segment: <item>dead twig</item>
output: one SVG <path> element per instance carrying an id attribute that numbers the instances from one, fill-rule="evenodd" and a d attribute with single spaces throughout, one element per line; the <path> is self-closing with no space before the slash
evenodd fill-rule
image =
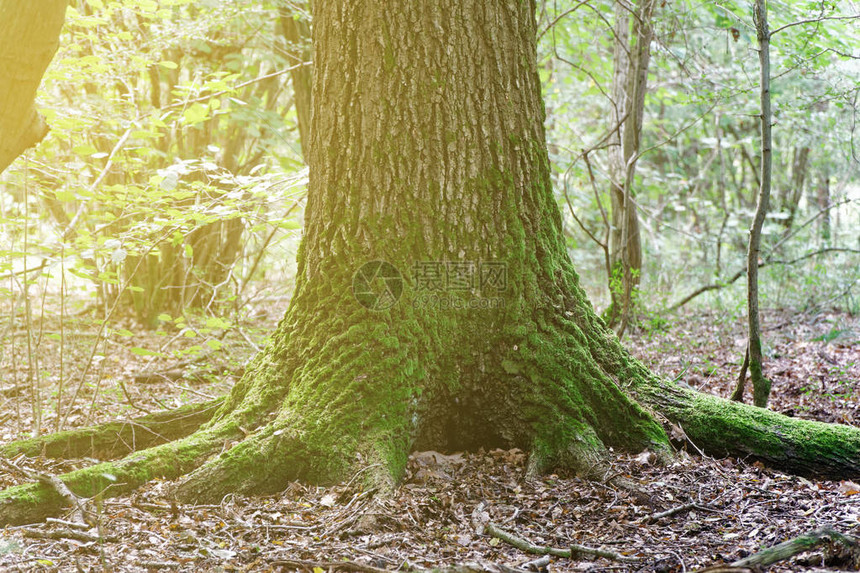
<path id="1" fill-rule="evenodd" d="M 119 540 L 116 536 L 101 536 L 82 531 L 77 531 L 70 529 L 61 529 L 46 531 L 39 529 L 26 528 L 21 530 L 23 536 L 31 538 L 48 539 L 60 540 L 65 539 L 70 539 L 85 542 L 115 542 Z"/>
<path id="2" fill-rule="evenodd" d="M 91 516 L 90 512 L 86 509 L 86 500 L 75 495 L 61 479 L 55 476 L 38 472 L 34 472 L 18 466 L 13 463 L 6 460 L 0 459 L 0 465 L 11 473 L 21 475 L 30 480 L 39 482 L 51 488 L 70 505 L 73 509 L 71 516 L 71 521 L 83 524 L 94 525 L 94 521 Z"/>
<path id="3" fill-rule="evenodd" d="M 497 538 L 522 551 L 534 554 L 570 558 L 575 558 L 580 555 L 584 555 L 607 558 L 611 560 L 630 563 L 639 561 L 639 559 L 622 555 L 611 551 L 575 544 L 571 544 L 567 549 L 536 545 L 505 530 L 492 523 L 488 523 L 485 528 L 485 532 L 491 536 Z"/>
<path id="4" fill-rule="evenodd" d="M 663 518 L 668 517 L 694 509 L 698 509 L 704 511 L 718 512 L 719 510 L 707 507 L 695 502 L 692 502 L 679 506 L 641 518 L 641 522 L 651 523 Z"/>
<path id="5" fill-rule="evenodd" d="M 389 573 L 388 570 L 352 561 L 319 562 L 289 559 L 269 562 L 273 565 L 296 569 L 313 571 L 319 568 L 325 571 L 335 570 L 350 571 L 361 573 Z"/>
<path id="6" fill-rule="evenodd" d="M 523 569 L 534 571 L 540 571 L 545 570 L 550 563 L 550 557 L 548 554 L 537 559 L 523 563 L 520 567 Z"/>

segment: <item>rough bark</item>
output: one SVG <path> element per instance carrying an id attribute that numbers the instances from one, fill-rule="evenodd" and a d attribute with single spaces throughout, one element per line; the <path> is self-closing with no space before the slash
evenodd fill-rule
<path id="1" fill-rule="evenodd" d="M 222 491 L 278 488 L 294 477 L 335 480 L 354 472 L 356 460 L 381 464 L 381 482 L 400 476 L 411 447 L 449 449 L 489 445 L 518 445 L 533 452 L 534 469 L 562 462 L 588 472 L 608 445 L 623 448 L 665 447 L 665 435 L 644 410 L 628 399 L 600 363 L 601 348 L 613 337 L 589 311 L 561 238 L 561 222 L 551 194 L 535 54 L 533 8 L 529 3 L 504 4 L 412 2 L 394 11 L 376 2 L 322 3 L 314 6 L 315 75 L 306 235 L 299 255 L 299 277 L 291 308 L 275 335 L 276 377 L 289 387 L 285 404 L 271 425 L 192 477 L 179 491 L 186 499 Z M 353 276 L 364 263 L 382 259 L 399 271 L 407 284 L 398 303 L 383 311 L 366 310 L 353 297 Z M 424 265 L 467 282 L 442 292 L 423 292 L 420 287 Z M 505 265 L 506 289 L 480 288 L 480 273 L 486 263 Z M 255 393 L 266 380 L 248 380 L 248 395 Z"/>
<path id="2" fill-rule="evenodd" d="M 765 0 L 756 0 L 754 7 L 754 17 L 758 40 L 760 65 L 761 137 L 761 169 L 760 184 L 756 209 L 750 232 L 747 256 L 747 291 L 748 337 L 744 363 L 748 365 L 752 384 L 754 405 L 760 407 L 766 407 L 771 388 L 771 382 L 764 376 L 762 350 L 758 288 L 758 273 L 762 228 L 767 213 L 771 190 L 772 160 L 772 140 L 769 48 L 770 38 L 767 17 L 767 8 Z M 746 369 L 742 367 L 735 390 L 732 395 L 732 400 L 742 401 L 746 374 Z"/>
<path id="3" fill-rule="evenodd" d="M 530 471 L 567 467 L 589 477 L 602 476 L 609 447 L 632 452 L 648 448 L 668 456 L 668 438 L 655 409 L 680 426 L 697 446 L 719 454 L 753 456 L 804 473 L 851 477 L 860 475 L 860 430 L 791 419 L 763 410 L 702 395 L 657 378 L 631 357 L 591 309 L 566 252 L 559 213 L 551 186 L 536 61 L 534 3 L 422 0 L 402 4 L 398 11 L 373 0 L 335 0 L 314 5 L 314 41 L 316 50 L 306 233 L 300 250 L 296 293 L 268 348 L 258 355 L 211 422 L 190 436 L 60 477 L 77 496 L 116 495 L 156 477 L 174 478 L 187 474 L 174 491 L 180 501 L 218 500 L 226 494 L 277 492 L 295 479 L 328 484 L 360 473 L 367 486 L 389 488 L 401 477 L 411 449 L 451 450 L 484 447 L 518 447 L 530 452 Z M 30 522 L 62 509 L 63 499 L 45 484 L 28 484 L 0 492 L 0 524 Z M 483 273 L 499 262 L 506 273 L 503 283 Z M 430 288 L 444 278 L 449 281 L 444 291 Z"/>
<path id="4" fill-rule="evenodd" d="M 0 0 L 0 21 L 2 25 L 0 36 L 0 174 L 22 153 L 40 142 L 48 132 L 48 127 L 34 107 L 34 99 L 42 77 L 57 49 L 68 0 L 45 0 L 38 2 L 22 2 L 18 0 Z"/>

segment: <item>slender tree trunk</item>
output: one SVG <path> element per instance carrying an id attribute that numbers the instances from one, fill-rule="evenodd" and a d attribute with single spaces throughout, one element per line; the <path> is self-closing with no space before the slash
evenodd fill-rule
<path id="1" fill-rule="evenodd" d="M 817 187 L 816 198 L 819 209 L 822 210 L 822 216 L 819 225 L 819 236 L 820 242 L 823 247 L 828 247 L 831 243 L 831 220 L 829 207 L 831 202 L 830 185 L 830 175 L 828 167 L 823 167 L 821 173 L 819 183 Z"/>
<path id="2" fill-rule="evenodd" d="M 642 250 L 638 216 L 634 198 L 635 169 L 640 146 L 644 112 L 644 103 L 650 59 L 650 46 L 653 35 L 652 23 L 654 6 L 653 0 L 644 0 L 635 6 L 634 16 L 620 2 L 616 3 L 614 66 L 612 93 L 614 101 L 613 121 L 621 125 L 611 142 L 609 160 L 611 212 L 610 254 L 611 272 L 609 279 L 611 302 L 605 314 L 606 321 L 622 336 L 628 323 L 640 277 L 642 262 Z"/>
<path id="3" fill-rule="evenodd" d="M 292 58 L 291 65 L 307 62 L 312 60 L 311 39 L 311 30 L 308 13 L 309 7 L 299 1 L 292 10 L 288 8 L 282 9 L 279 20 L 283 36 L 287 43 L 287 50 Z M 307 157 L 310 138 L 312 83 L 312 68 L 308 66 L 303 66 L 290 71 L 303 156 Z"/>
<path id="4" fill-rule="evenodd" d="M 808 169 L 810 148 L 807 145 L 794 150 L 792 161 L 791 176 L 790 184 L 785 187 L 780 207 L 781 211 L 787 212 L 788 216 L 783 221 L 783 225 L 788 233 L 792 228 L 800 201 L 803 196 L 803 192 L 806 182 L 806 177 Z"/>
<path id="5" fill-rule="evenodd" d="M 771 189 L 772 144 L 769 45 L 770 41 L 767 17 L 766 0 L 756 0 L 754 7 L 754 18 L 758 39 L 760 63 L 761 135 L 761 170 L 760 185 L 755 215 L 750 231 L 747 259 L 747 284 L 748 340 L 744 363 L 748 365 L 753 387 L 754 406 L 766 407 L 772 383 L 763 375 L 763 364 L 759 306 L 758 267 L 762 228 L 767 212 Z M 734 400 L 742 401 L 744 381 L 743 368 L 736 389 L 732 396 Z"/>
<path id="6" fill-rule="evenodd" d="M 39 143 L 48 132 L 48 127 L 36 110 L 33 102 L 42 77 L 58 46 L 58 40 L 64 21 L 68 0 L 41 0 L 35 3 L 17 0 L 0 0 L 0 21 L 2 28 L 0 35 L 0 172 L 4 171 L 23 151 Z"/>

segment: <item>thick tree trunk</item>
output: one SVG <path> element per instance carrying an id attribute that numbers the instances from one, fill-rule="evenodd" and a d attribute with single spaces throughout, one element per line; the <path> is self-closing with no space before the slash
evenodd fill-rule
<path id="1" fill-rule="evenodd" d="M 68 0 L 42 0 L 38 2 L 23 2 L 19 0 L 0 0 L 0 20 L 2 27 L 0 34 L 0 174 L 24 151 L 39 143 L 48 132 L 48 128 L 34 106 L 34 99 L 42 77 L 57 49 L 59 36 L 63 25 Z"/>
<path id="2" fill-rule="evenodd" d="M 330 482 L 347 476 L 357 464 L 379 463 L 383 482 L 400 476 L 412 446 L 445 449 L 498 445 L 517 446 L 532 451 L 534 469 L 561 463 L 586 471 L 596 464 L 606 446 L 630 449 L 665 448 L 666 438 L 658 424 L 625 395 L 601 361 L 605 345 L 614 338 L 588 308 L 561 238 L 561 223 L 551 192 L 535 53 L 533 4 L 462 3 L 414 2 L 395 10 L 373 1 L 316 3 L 314 18 L 315 61 L 313 125 L 308 159 L 311 176 L 305 238 L 299 255 L 300 273 L 292 306 L 275 336 L 275 378 L 283 383 L 287 401 L 271 425 L 192 477 L 181 490 L 185 497 L 208 496 L 213 491 L 276 489 L 297 476 Z M 358 271 L 371 260 L 390 264 L 370 270 L 387 272 L 357 300 Z M 271 385 L 271 380 L 247 380 L 249 394 Z M 380 297 L 399 294 L 396 303 Z"/>
<path id="3" fill-rule="evenodd" d="M 280 491 L 294 478 L 327 484 L 361 472 L 367 486 L 389 488 L 402 475 L 410 450 L 516 446 L 529 451 L 532 473 L 559 466 L 601 478 L 608 447 L 634 452 L 647 448 L 666 454 L 669 440 L 652 409 L 660 409 L 700 447 L 720 454 L 753 456 L 804 473 L 851 477 L 860 475 L 860 430 L 803 421 L 689 391 L 655 377 L 627 353 L 589 305 L 565 249 L 559 212 L 551 189 L 536 61 L 534 2 L 411 1 L 392 11 L 386 3 L 370 0 L 337 0 L 316 3 L 314 17 L 315 67 L 309 198 L 295 295 L 268 348 L 259 355 L 211 422 L 188 437 L 61 477 L 77 495 L 117 495 L 156 477 L 188 476 L 174 490 L 180 501 L 218 500 L 228 493 Z M 0 524 L 32 521 L 61 508 L 63 499 L 43 483 L 0 491 Z"/>

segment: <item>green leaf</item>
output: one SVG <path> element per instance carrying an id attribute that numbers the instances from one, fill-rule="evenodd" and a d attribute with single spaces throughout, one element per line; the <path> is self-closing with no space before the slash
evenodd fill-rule
<path id="1" fill-rule="evenodd" d="M 165 355 L 159 352 L 153 351 L 143 348 L 135 347 L 130 350 L 133 354 L 140 356 L 155 356 L 162 357 Z"/>
<path id="2" fill-rule="evenodd" d="M 85 156 L 89 156 L 94 154 L 98 152 L 96 148 L 89 144 L 83 144 L 73 147 L 72 151 L 78 155 Z"/>
<path id="3" fill-rule="evenodd" d="M 206 327 L 214 329 L 228 329 L 231 327 L 231 323 L 228 321 L 219 317 L 209 317 L 206 322 Z"/>

